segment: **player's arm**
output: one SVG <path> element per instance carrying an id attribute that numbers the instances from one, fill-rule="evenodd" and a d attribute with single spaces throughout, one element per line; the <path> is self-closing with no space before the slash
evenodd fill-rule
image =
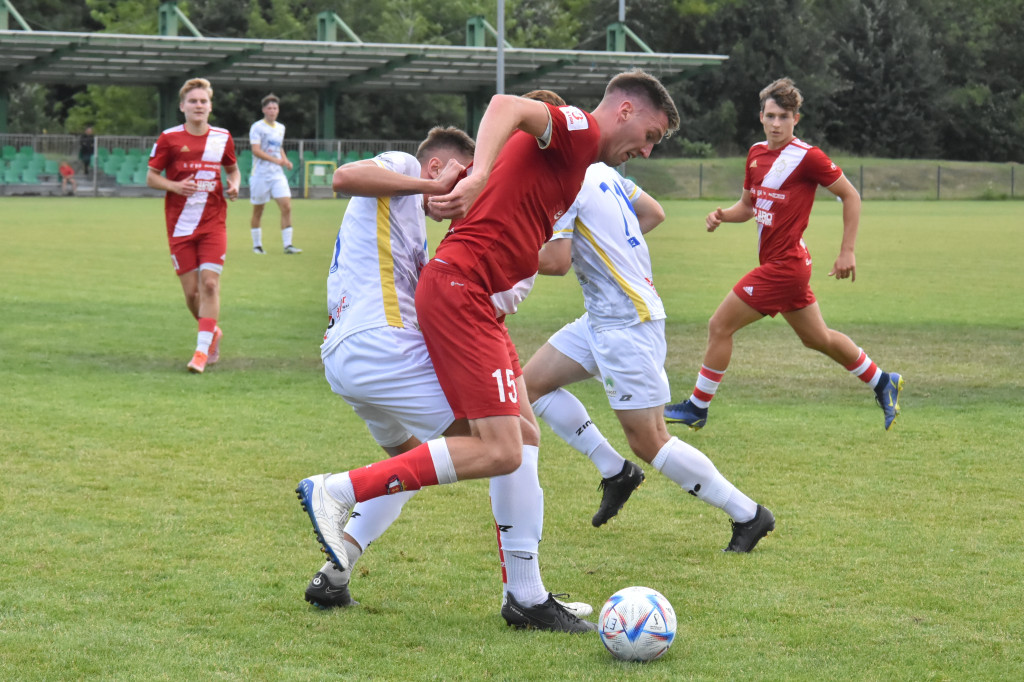
<path id="1" fill-rule="evenodd" d="M 551 240 L 544 244 L 539 253 L 539 274 L 557 276 L 563 276 L 572 268 L 571 253 L 572 240 L 568 238 L 561 238 Z"/>
<path id="2" fill-rule="evenodd" d="M 279 151 L 279 165 L 286 169 L 291 170 L 293 166 L 292 162 L 288 158 L 285 151 L 283 147 Z"/>
<path id="3" fill-rule="evenodd" d="M 174 181 L 170 180 L 163 175 L 161 171 L 149 166 L 146 178 L 146 183 L 148 187 L 185 196 L 190 196 L 196 192 L 199 187 L 192 176 L 180 181 Z"/>
<path id="4" fill-rule="evenodd" d="M 481 120 L 477 135 L 473 165 L 473 173 L 457 183 L 450 193 L 429 199 L 433 214 L 446 218 L 458 218 L 464 216 L 484 187 L 500 150 L 516 130 L 522 130 L 538 138 L 543 137 L 548 131 L 551 123 L 549 109 L 544 103 L 516 96 L 498 94 L 493 96 Z"/>
<path id="5" fill-rule="evenodd" d="M 856 189 L 844 174 L 834 183 L 826 188 L 841 200 L 843 205 L 843 235 L 839 254 L 831 270 L 827 275 L 842 279 L 849 278 L 855 282 L 855 275 L 856 261 L 854 252 L 861 211 L 861 198 Z"/>
<path id="6" fill-rule="evenodd" d="M 666 216 L 662 206 L 653 197 L 643 192 L 633 205 L 637 217 L 642 234 L 646 234 L 663 222 Z"/>
<path id="7" fill-rule="evenodd" d="M 267 161 L 276 165 L 284 165 L 282 161 L 287 159 L 282 148 L 280 157 L 276 157 L 264 151 L 259 142 L 251 142 L 251 151 L 254 157 Z"/>
<path id="8" fill-rule="evenodd" d="M 238 196 L 241 179 L 240 170 L 237 163 L 230 166 L 224 166 L 227 178 L 227 185 L 225 189 L 225 193 L 230 200 L 235 200 Z"/>
<path id="9" fill-rule="evenodd" d="M 744 222 L 754 217 L 755 213 L 752 196 L 749 190 L 744 189 L 739 200 L 732 206 L 724 210 L 719 207 L 714 211 L 708 214 L 706 218 L 706 225 L 707 231 L 712 232 L 723 222 Z"/>
<path id="10" fill-rule="evenodd" d="M 344 164 L 334 172 L 332 180 L 333 191 L 353 196 L 373 197 L 440 194 L 451 189 L 459 175 L 465 168 L 453 159 L 433 178 L 414 177 L 382 167 L 373 160 L 362 160 Z"/>

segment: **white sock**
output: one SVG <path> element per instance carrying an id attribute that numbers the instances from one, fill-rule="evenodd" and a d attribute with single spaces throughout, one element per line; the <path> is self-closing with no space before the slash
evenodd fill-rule
<path id="1" fill-rule="evenodd" d="M 251 232 L 253 247 L 262 247 L 262 232 L 260 226 L 255 228 L 251 228 Z"/>
<path id="2" fill-rule="evenodd" d="M 741 492 L 720 474 L 709 458 L 698 450 L 673 436 L 659 451 L 652 463 L 655 468 L 683 488 L 703 501 L 724 511 L 736 522 L 742 523 L 752 520 L 756 512 L 756 503 Z"/>
<path id="3" fill-rule="evenodd" d="M 374 541 L 382 535 L 387 529 L 399 516 L 405 503 L 415 495 L 416 491 L 407 491 L 399 493 L 382 496 L 358 503 L 353 507 L 351 516 L 343 531 L 351 536 L 364 550 Z"/>
<path id="4" fill-rule="evenodd" d="M 540 576 L 538 554 L 543 526 L 543 494 L 538 477 L 538 446 L 523 445 L 522 464 L 514 473 L 490 478 L 490 492 L 492 511 L 498 531 L 499 554 L 503 563 L 505 580 L 502 590 L 512 593 L 521 605 L 530 606 L 546 601 L 547 594 Z"/>
<path id="5" fill-rule="evenodd" d="M 333 498 L 351 509 L 356 503 L 356 499 L 354 489 L 349 476 L 347 472 L 333 474 L 328 474 L 325 479 L 324 484 L 327 491 Z"/>
<path id="6" fill-rule="evenodd" d="M 292 246 L 293 228 L 290 226 L 283 229 L 281 233 L 283 245 L 285 247 Z"/>
<path id="7" fill-rule="evenodd" d="M 211 343 L 212 345 L 213 332 L 200 331 L 197 335 L 197 343 L 196 350 L 208 354 Z"/>
<path id="8" fill-rule="evenodd" d="M 591 420 L 582 402 L 574 395 L 563 388 L 559 388 L 541 397 L 531 404 L 535 415 L 544 420 L 559 437 L 576 450 L 589 457 L 604 478 L 613 477 L 622 471 L 624 458 L 612 448 L 598 428 Z"/>
<path id="9" fill-rule="evenodd" d="M 357 545 L 343 538 L 343 546 L 346 552 L 348 559 L 348 569 L 341 571 L 337 569 L 330 560 L 319 571 L 327 576 L 329 584 L 335 587 L 348 584 L 350 581 L 353 569 L 355 564 L 363 554 L 363 550 Z"/>
<path id="10" fill-rule="evenodd" d="M 504 551 L 505 568 L 508 579 L 506 589 L 522 606 L 532 606 L 545 602 L 548 597 L 548 593 L 544 586 L 540 575 L 538 554 L 518 551 Z"/>

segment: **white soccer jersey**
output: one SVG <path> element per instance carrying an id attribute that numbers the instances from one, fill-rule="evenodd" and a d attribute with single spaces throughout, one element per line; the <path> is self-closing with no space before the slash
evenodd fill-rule
<path id="1" fill-rule="evenodd" d="M 591 325 L 596 330 L 624 327 L 640 322 L 666 318 L 664 306 L 654 286 L 649 251 L 640 228 L 633 204 L 642 194 L 642 190 L 604 163 L 595 163 L 588 168 L 580 193 L 570 208 L 554 226 L 552 239 L 572 238 L 572 257 L 573 267 L 581 286 Z"/>
<path id="2" fill-rule="evenodd" d="M 324 356 L 346 337 L 360 331 L 384 326 L 418 329 L 414 301 L 416 286 L 420 272 L 428 259 L 425 218 L 422 194 L 391 197 L 354 197 L 350 200 L 337 236 L 333 258 L 327 281 L 328 325 L 321 351 Z M 422 169 L 414 156 L 400 152 L 385 152 L 372 160 L 383 168 L 418 178 Z"/>
<path id="3" fill-rule="evenodd" d="M 262 118 L 251 126 L 249 135 L 250 145 L 259 145 L 262 151 L 271 156 L 276 158 L 280 157 L 285 135 L 285 125 L 278 122 L 271 124 Z M 279 165 L 259 158 L 254 155 L 251 176 L 269 179 L 277 175 L 284 175 L 284 169 Z"/>

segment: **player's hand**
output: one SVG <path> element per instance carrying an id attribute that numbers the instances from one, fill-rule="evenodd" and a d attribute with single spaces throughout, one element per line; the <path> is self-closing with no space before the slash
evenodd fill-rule
<path id="1" fill-rule="evenodd" d="M 445 167 L 439 173 L 435 180 L 437 184 L 439 193 L 450 192 L 458 181 L 460 175 L 465 171 L 465 167 L 455 159 L 450 159 Z"/>
<path id="2" fill-rule="evenodd" d="M 708 214 L 706 218 L 706 228 L 708 232 L 714 232 L 717 228 L 724 220 L 724 213 L 720 206 L 716 210 Z"/>
<path id="3" fill-rule="evenodd" d="M 195 180 L 194 175 L 184 180 L 173 183 L 174 185 L 172 191 L 183 196 L 190 197 L 198 191 L 198 184 Z"/>
<path id="4" fill-rule="evenodd" d="M 475 173 L 460 180 L 448 194 L 429 197 L 429 212 L 432 217 L 436 216 L 445 219 L 452 219 L 464 217 L 486 184 L 486 179 Z"/>
<path id="5" fill-rule="evenodd" d="M 280 164 L 283 167 L 289 170 L 293 169 L 293 163 L 287 158 L 283 158 L 285 159 L 281 159 Z"/>
<path id="6" fill-rule="evenodd" d="M 229 200 L 233 201 L 237 199 L 239 192 L 239 184 L 234 184 L 228 183 L 225 190 L 225 193 Z"/>
<path id="7" fill-rule="evenodd" d="M 856 268 L 855 257 L 853 253 L 841 253 L 837 258 L 832 268 L 827 276 L 833 276 L 837 279 L 843 279 L 850 278 L 852 283 L 856 277 L 855 272 Z"/>

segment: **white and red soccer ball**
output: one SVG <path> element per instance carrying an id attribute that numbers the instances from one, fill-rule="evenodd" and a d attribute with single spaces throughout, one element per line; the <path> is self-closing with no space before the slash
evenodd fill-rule
<path id="1" fill-rule="evenodd" d="M 618 591 L 609 598 L 601 610 L 598 622 L 600 638 L 605 646 L 616 658 L 626 661 L 651 661 L 663 655 L 671 645 L 675 637 L 677 621 L 673 607 L 660 592 L 646 587 L 632 586 Z"/>

